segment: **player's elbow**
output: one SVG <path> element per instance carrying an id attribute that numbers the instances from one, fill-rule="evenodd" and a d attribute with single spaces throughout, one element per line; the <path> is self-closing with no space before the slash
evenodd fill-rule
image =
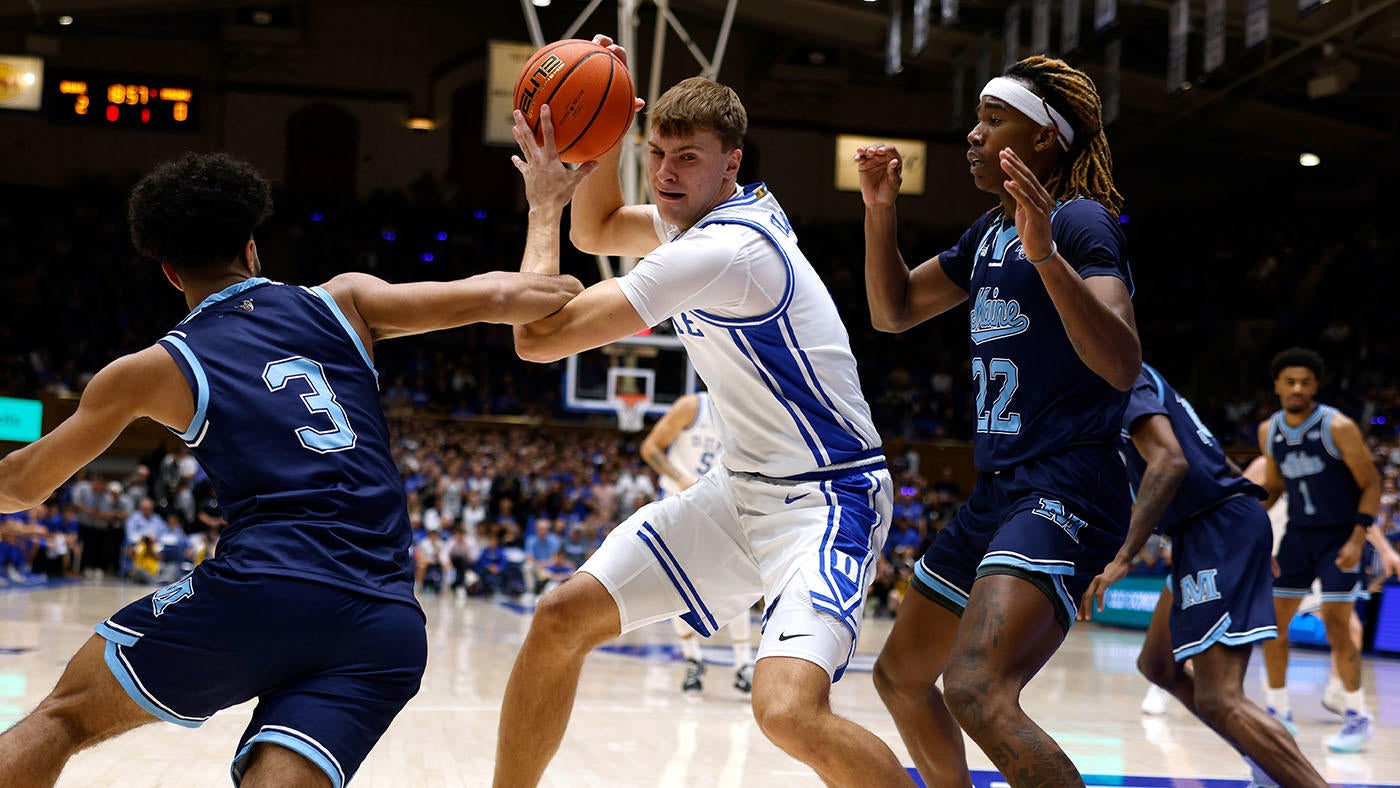
<path id="1" fill-rule="evenodd" d="M 891 316 L 872 312 L 872 327 L 878 331 L 886 333 L 901 333 L 908 327 L 905 322 L 897 319 Z"/>
<path id="2" fill-rule="evenodd" d="M 580 251 L 590 254 L 602 254 L 600 233 L 594 228 L 588 228 L 575 224 L 570 227 L 568 239 L 572 245 Z"/>
<path id="3" fill-rule="evenodd" d="M 561 351 L 550 339 L 549 334 L 527 325 L 515 327 L 515 346 L 517 355 L 521 360 L 534 363 L 551 363 L 564 357 L 568 354 Z"/>

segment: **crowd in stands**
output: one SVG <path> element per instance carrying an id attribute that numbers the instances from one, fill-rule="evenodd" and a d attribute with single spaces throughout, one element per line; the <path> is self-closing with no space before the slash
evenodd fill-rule
<path id="1" fill-rule="evenodd" d="M 1319 349 L 1331 367 L 1321 398 L 1349 413 L 1379 440 L 1395 438 L 1400 417 L 1399 313 L 1387 307 L 1385 289 L 1363 286 L 1400 255 L 1400 231 L 1354 213 L 1274 206 L 1268 221 L 1200 222 L 1197 214 L 1130 216 L 1124 222 L 1136 284 L 1135 308 L 1146 357 L 1193 400 L 1202 418 L 1227 445 L 1253 445 L 1253 426 L 1275 407 L 1267 367 L 1273 352 L 1296 343 Z M 6 286 L 0 289 L 0 395 L 29 396 L 39 391 L 78 392 L 97 368 L 119 355 L 148 345 L 182 317 L 187 309 L 155 265 L 136 256 L 127 237 L 124 204 L 127 185 L 90 178 L 64 189 L 0 186 L 0 266 Z M 284 281 L 314 284 L 347 270 L 367 271 L 393 281 L 452 278 L 517 266 L 523 238 L 523 216 L 455 205 L 425 180 L 404 193 L 380 194 L 361 202 L 328 205 L 277 195 L 278 211 L 257 238 L 268 275 Z M 888 439 L 970 439 L 975 392 L 968 365 L 966 324 L 952 315 L 934 319 L 898 338 L 872 330 L 864 297 L 862 230 L 857 222 L 803 222 L 795 216 L 802 247 L 827 283 L 848 327 L 877 425 Z M 389 412 L 577 418 L 561 406 L 561 367 L 519 362 L 508 329 L 483 325 L 380 344 L 375 350 Z M 912 262 L 937 254 L 956 240 L 960 227 L 911 224 L 903 229 L 903 247 Z M 598 277 L 593 259 L 570 250 L 563 267 L 588 282 Z"/>
<path id="2" fill-rule="evenodd" d="M 1400 254 L 1400 234 L 1363 215 L 1278 206 L 1268 221 L 1199 222 L 1197 213 L 1124 218 L 1136 283 L 1135 306 L 1145 357 L 1193 399 L 1199 414 L 1223 442 L 1246 452 L 1255 442 L 1255 426 L 1276 407 L 1266 366 L 1275 350 L 1298 343 L 1318 349 L 1330 364 L 1321 398 L 1357 418 L 1387 473 L 1392 511 L 1400 432 L 1399 325 L 1384 288 L 1365 287 Z M 378 344 L 375 350 L 415 531 L 417 575 L 424 590 L 454 588 L 466 593 L 536 594 L 569 574 L 622 518 L 654 496 L 654 478 L 636 459 L 632 439 L 599 429 L 538 429 L 462 423 L 459 417 L 522 416 L 555 423 L 579 418 L 560 406 L 561 367 L 520 362 L 507 327 L 482 325 Z M 158 266 L 135 255 L 127 236 L 124 202 L 129 185 L 91 178 L 59 190 L 0 185 L 0 310 L 0 396 L 81 392 L 91 374 L 114 357 L 151 344 L 186 313 L 181 296 L 165 284 Z M 184 451 L 148 461 L 123 477 L 79 476 L 48 504 L 0 521 L 0 583 L 22 582 L 28 574 L 123 575 L 153 582 L 169 578 L 213 551 L 222 519 L 198 464 Z M 278 212 L 256 238 L 270 277 L 311 284 L 354 269 L 397 281 L 453 278 L 516 266 L 523 240 L 523 216 L 456 206 L 425 180 L 406 192 L 330 206 L 277 195 Z M 859 223 L 805 223 L 795 216 L 803 248 L 828 285 L 849 330 L 876 423 L 887 440 L 970 440 L 975 393 L 968 369 L 966 324 L 946 315 L 896 338 L 871 329 L 862 280 L 863 237 Z M 963 493 L 941 473 L 932 485 L 907 466 L 901 470 L 895 522 L 877 573 L 876 609 L 897 609 L 916 558 L 950 516 Z M 962 228 L 910 225 L 902 229 L 904 251 L 914 263 L 948 247 Z M 598 276 L 592 258 L 570 252 L 564 266 L 587 283 Z"/>

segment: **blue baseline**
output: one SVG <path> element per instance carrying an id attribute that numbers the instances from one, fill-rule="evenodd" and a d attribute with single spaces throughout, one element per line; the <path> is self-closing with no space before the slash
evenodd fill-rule
<path id="1" fill-rule="evenodd" d="M 1115 788 L 1238 788 L 1249 784 L 1248 780 L 1183 777 L 1096 775 L 1084 774 L 1083 778 L 1087 788 L 1103 786 Z M 974 788 L 1005 788 L 1009 784 L 999 773 L 992 771 L 972 770 L 971 775 Z M 1334 788 L 1385 788 L 1394 784 L 1367 783 L 1333 783 Z M 919 777 L 915 769 L 911 767 L 907 770 L 918 786 L 927 786 Z"/>

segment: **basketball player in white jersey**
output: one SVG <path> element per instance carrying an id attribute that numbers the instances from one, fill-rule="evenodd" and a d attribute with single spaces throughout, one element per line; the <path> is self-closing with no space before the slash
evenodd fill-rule
<path id="1" fill-rule="evenodd" d="M 639 448 L 641 456 L 660 477 L 661 498 L 677 495 L 719 464 L 722 444 L 708 393 L 701 391 L 678 398 L 667 413 L 656 423 Z M 752 687 L 751 625 L 749 611 L 745 610 L 724 627 L 731 639 L 736 669 L 734 687 L 748 694 Z M 703 691 L 703 677 L 706 671 L 699 639 L 694 629 L 678 617 L 672 620 L 687 665 L 682 687 L 687 694 Z"/>
<path id="2" fill-rule="evenodd" d="M 625 632 L 678 615 L 705 636 L 764 597 L 767 605 L 753 678 L 752 705 L 758 726 L 779 748 L 810 766 L 830 786 L 913 786 L 913 781 L 888 746 L 872 733 L 831 712 L 830 691 L 854 652 L 865 596 L 890 524 L 891 483 L 843 324 L 826 287 L 801 252 L 786 216 L 765 185 L 736 186 L 747 114 L 732 89 L 695 77 L 670 88 L 649 111 L 648 175 L 656 206 L 625 206 L 617 177 L 618 149 L 603 157 L 601 173 L 590 164 L 571 172 L 558 161 L 550 116 L 541 111 L 542 145 L 518 113 L 514 133 L 524 155 L 513 160 L 524 176 L 531 217 L 521 269 L 532 272 L 559 271 L 559 222 L 573 193 L 571 240 L 583 251 L 642 257 L 631 273 L 593 285 L 552 316 L 515 331 L 516 351 L 525 360 L 547 362 L 619 340 L 670 318 L 713 399 L 724 447 L 723 464 L 680 493 L 644 507 L 616 528 L 574 577 L 541 599 L 504 693 L 494 782 L 498 786 L 536 786 L 564 735 L 584 658 L 594 647 Z"/>

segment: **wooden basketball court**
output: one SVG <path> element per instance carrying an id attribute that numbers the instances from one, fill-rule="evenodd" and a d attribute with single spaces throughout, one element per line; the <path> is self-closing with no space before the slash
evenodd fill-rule
<path id="1" fill-rule="evenodd" d="M 816 776 L 769 744 L 754 724 L 746 697 L 733 689 L 728 646 L 706 648 L 712 662 L 701 697 L 684 697 L 679 690 L 682 673 L 669 624 L 644 628 L 589 658 L 569 733 L 543 784 L 560 788 L 616 788 L 624 786 L 693 786 L 719 788 L 822 785 Z M 1177 704 L 1161 717 L 1144 716 L 1138 708 L 1146 686 L 1133 667 L 1143 634 L 1080 624 L 1024 696 L 1028 711 L 1057 738 L 1093 786 L 1239 786 L 1248 776 L 1240 757 Z M 430 661 L 420 694 L 405 708 L 352 783 L 375 788 L 427 788 L 490 785 L 499 703 L 514 654 L 529 624 L 528 607 L 445 595 L 426 597 Z M 86 582 L 49 588 L 0 591 L 0 728 L 7 728 L 50 690 L 69 657 L 108 613 L 153 589 L 126 584 Z M 76 756 L 58 785 L 68 787 L 226 786 L 236 740 L 252 714 L 250 704 L 223 711 L 196 731 L 159 722 Z M 1290 675 L 1301 748 L 1332 784 L 1357 785 L 1400 784 L 1400 661 L 1366 659 L 1364 681 L 1378 730 L 1364 754 L 1328 754 L 1323 743 L 1341 724 L 1318 702 L 1329 670 L 1325 652 L 1295 650 Z M 872 686 L 869 669 L 891 622 L 868 620 L 856 662 L 834 691 L 835 709 L 885 738 L 906 763 L 911 763 Z M 974 769 L 991 769 L 986 759 L 970 741 L 967 748 Z M 1257 697 L 1260 665 L 1257 651 L 1246 689 Z M 1005 784 L 995 774 L 977 774 L 979 788 Z"/>

